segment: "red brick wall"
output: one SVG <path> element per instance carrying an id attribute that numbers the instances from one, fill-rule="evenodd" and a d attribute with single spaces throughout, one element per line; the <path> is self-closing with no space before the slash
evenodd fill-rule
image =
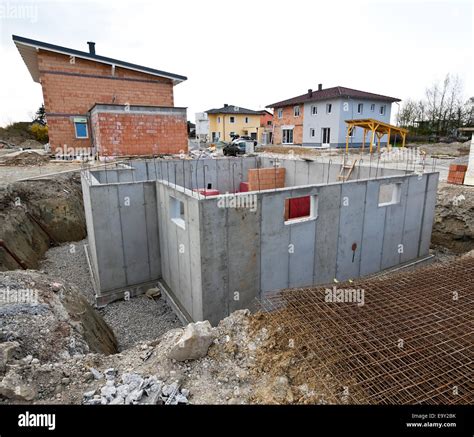
<path id="1" fill-rule="evenodd" d="M 85 116 L 88 110 L 96 103 L 107 103 L 155 106 L 174 106 L 173 84 L 170 79 L 162 78 L 116 67 L 114 76 L 112 76 L 111 66 L 76 58 L 72 64 L 69 56 L 40 50 L 38 60 L 45 107 L 48 119 L 50 143 L 53 150 L 66 144 L 71 147 L 90 147 L 90 140 L 79 140 L 75 138 L 72 117 L 81 115 Z"/>
<path id="2" fill-rule="evenodd" d="M 139 114 L 131 112 L 123 113 L 99 113 L 92 114 L 92 128 L 98 151 L 101 156 L 140 155 L 175 154 L 188 151 L 187 124 L 186 114 Z"/>
<path id="3" fill-rule="evenodd" d="M 248 183 L 249 191 L 255 191 L 272 189 L 279 188 L 283 188 L 285 185 L 285 168 L 278 168 L 270 167 L 272 168 L 248 169 Z"/>
<path id="4" fill-rule="evenodd" d="M 294 125 L 293 136 L 293 144 L 302 144 L 303 140 L 303 129 L 304 109 L 304 105 L 300 105 L 300 115 L 297 117 L 294 116 L 294 106 L 283 107 L 283 115 L 282 119 L 278 118 L 278 108 L 274 108 L 273 121 L 274 128 L 273 132 L 273 143 L 276 145 L 282 144 L 282 132 L 281 125 Z"/>

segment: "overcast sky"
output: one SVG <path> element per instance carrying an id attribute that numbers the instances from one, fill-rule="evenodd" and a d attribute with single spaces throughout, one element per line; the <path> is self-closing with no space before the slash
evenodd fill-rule
<path id="1" fill-rule="evenodd" d="M 175 87 L 175 106 L 188 106 L 188 119 L 194 121 L 194 114 L 227 103 L 252 109 L 262 109 L 268 104 L 301 94 L 321 83 L 325 88 L 338 85 L 397 97 L 402 99 L 423 97 L 425 88 L 448 73 L 457 74 L 463 82 L 466 96 L 474 96 L 473 42 L 473 1 L 367 1 L 255 0 L 135 1 L 41 1 L 33 2 L 0 0 L 0 125 L 29 119 L 42 102 L 41 86 L 33 81 L 10 36 L 14 34 L 76 49 L 88 51 L 86 41 L 95 40 L 97 54 L 187 76 L 189 80 Z"/>

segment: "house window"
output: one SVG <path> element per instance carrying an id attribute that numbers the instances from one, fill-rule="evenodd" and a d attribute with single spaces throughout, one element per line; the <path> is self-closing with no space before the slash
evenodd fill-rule
<path id="1" fill-rule="evenodd" d="M 270 120 L 268 121 L 267 122 L 267 126 L 271 126 L 272 125 L 272 121 Z"/>
<path id="2" fill-rule="evenodd" d="M 332 104 L 328 103 L 330 104 L 326 104 L 326 113 L 329 114 L 332 112 Z"/>
<path id="3" fill-rule="evenodd" d="M 313 138 L 315 137 L 315 130 L 316 129 L 312 128 L 310 130 L 310 137 Z"/>
<path id="4" fill-rule="evenodd" d="M 282 143 L 285 144 L 293 144 L 293 129 L 282 129 Z"/>
<path id="5" fill-rule="evenodd" d="M 248 124 L 249 122 L 249 117 L 245 117 L 245 123 Z"/>
<path id="6" fill-rule="evenodd" d="M 283 116 L 283 109 L 279 108 L 281 109 L 278 109 L 278 117 L 280 120 Z"/>
<path id="7" fill-rule="evenodd" d="M 296 197 L 290 198 L 285 199 L 284 218 L 285 224 L 290 224 L 313 219 L 317 219 L 317 206 L 318 208 L 317 196 L 304 196 L 300 197 Z"/>
<path id="8" fill-rule="evenodd" d="M 313 115 L 317 115 L 317 107 L 318 106 L 314 105 L 312 106 L 311 107 L 311 114 Z"/>
<path id="9" fill-rule="evenodd" d="M 300 108 L 299 106 L 295 106 L 294 109 L 294 116 L 297 117 L 300 115 Z"/>
<path id="10" fill-rule="evenodd" d="M 381 105 L 380 108 L 380 113 L 381 115 L 385 115 L 386 106 L 385 105 Z"/>
<path id="11" fill-rule="evenodd" d="M 233 131 L 231 132 L 229 133 L 231 134 L 229 134 L 231 138 L 232 138 L 236 137 L 236 133 Z"/>
<path id="12" fill-rule="evenodd" d="M 220 125 L 221 119 L 221 117 L 217 117 L 217 121 Z"/>
<path id="13" fill-rule="evenodd" d="M 76 138 L 80 139 L 84 139 L 88 138 L 87 118 L 75 118 L 74 120 L 75 134 Z"/>
<path id="14" fill-rule="evenodd" d="M 374 112 L 375 110 L 375 104 L 371 104 L 370 108 L 371 112 Z"/>
<path id="15" fill-rule="evenodd" d="M 383 184 L 379 186 L 379 193 L 378 206 L 381 207 L 400 203 L 401 183 L 395 183 L 391 184 Z"/>
<path id="16" fill-rule="evenodd" d="M 363 104 L 361 103 L 359 103 L 357 109 L 358 114 L 362 114 L 363 110 Z"/>
<path id="17" fill-rule="evenodd" d="M 235 123 L 235 118 L 236 117 L 232 116 L 230 118 L 230 123 Z"/>
<path id="18" fill-rule="evenodd" d="M 169 196 L 169 203 L 170 219 L 177 225 L 185 229 L 185 211 L 184 202 L 183 202 L 172 196 Z"/>

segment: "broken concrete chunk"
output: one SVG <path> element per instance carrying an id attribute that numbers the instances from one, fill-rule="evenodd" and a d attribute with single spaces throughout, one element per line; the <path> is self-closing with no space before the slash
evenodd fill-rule
<path id="1" fill-rule="evenodd" d="M 103 378 L 103 377 L 102 373 L 97 370 L 96 369 L 91 367 L 90 370 L 94 378 L 94 379 L 99 380 Z"/>
<path id="2" fill-rule="evenodd" d="M 143 396 L 143 390 L 136 389 L 129 394 L 125 400 L 125 404 L 131 404 L 129 403 L 135 404 L 139 402 Z"/>
<path id="3" fill-rule="evenodd" d="M 157 299 L 161 297 L 161 292 L 158 287 L 157 289 L 155 286 L 155 288 L 151 288 L 146 291 L 146 296 L 151 299 Z"/>
<path id="4" fill-rule="evenodd" d="M 112 385 L 107 385 L 101 388 L 101 395 L 106 398 L 109 402 L 113 399 L 117 391 L 117 389 Z"/>
<path id="5" fill-rule="evenodd" d="M 92 391 L 85 392 L 83 395 L 84 398 L 87 399 L 94 397 L 94 396 L 96 392 L 96 390 L 90 390 Z"/>
<path id="6" fill-rule="evenodd" d="M 162 392 L 163 396 L 168 397 L 172 395 L 178 388 L 178 383 L 176 382 L 173 383 L 168 385 L 164 385 L 162 388 Z"/>
<path id="7" fill-rule="evenodd" d="M 176 402 L 179 404 L 188 404 L 189 402 L 187 398 L 183 395 L 181 394 L 177 394 L 175 397 Z"/>
<path id="8" fill-rule="evenodd" d="M 15 341 L 16 342 L 6 342 L 0 343 L 0 372 L 4 372 L 6 364 L 13 359 L 15 353 L 18 351 L 19 347 L 19 343 Z"/>
<path id="9" fill-rule="evenodd" d="M 211 324 L 207 321 L 203 321 L 201 322 L 191 323 L 187 325 L 182 335 L 177 342 L 172 348 L 168 354 L 168 358 L 180 361 L 191 360 L 201 358 L 207 355 L 208 348 L 212 343 L 215 337 Z"/>
<path id="10" fill-rule="evenodd" d="M 125 403 L 125 398 L 121 396 L 118 396 L 110 402 L 110 405 L 120 405 Z"/>
<path id="11" fill-rule="evenodd" d="M 36 390 L 32 384 L 25 381 L 18 374 L 13 371 L 9 371 L 5 376 L 0 384 L 0 395 L 9 399 L 15 400 L 26 401 L 32 401 L 36 396 Z"/>

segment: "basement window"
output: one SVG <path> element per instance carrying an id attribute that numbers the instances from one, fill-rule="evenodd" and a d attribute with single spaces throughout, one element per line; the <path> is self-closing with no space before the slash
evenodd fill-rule
<path id="1" fill-rule="evenodd" d="M 317 196 L 307 196 L 288 198 L 285 200 L 284 217 L 285 224 L 290 224 L 313 220 L 317 218 Z"/>
<path id="2" fill-rule="evenodd" d="M 87 139 L 88 137 L 87 119 L 85 118 L 74 118 L 75 135 L 77 139 Z"/>
<path id="3" fill-rule="evenodd" d="M 170 196 L 170 215 L 171 221 L 172 221 L 177 225 L 185 229 L 185 212 L 184 203 L 176 198 L 172 196 Z"/>
<path id="4" fill-rule="evenodd" d="M 401 187 L 401 183 L 395 183 L 391 184 L 383 184 L 379 186 L 379 193 L 378 206 L 381 207 L 392 205 L 400 203 Z"/>

